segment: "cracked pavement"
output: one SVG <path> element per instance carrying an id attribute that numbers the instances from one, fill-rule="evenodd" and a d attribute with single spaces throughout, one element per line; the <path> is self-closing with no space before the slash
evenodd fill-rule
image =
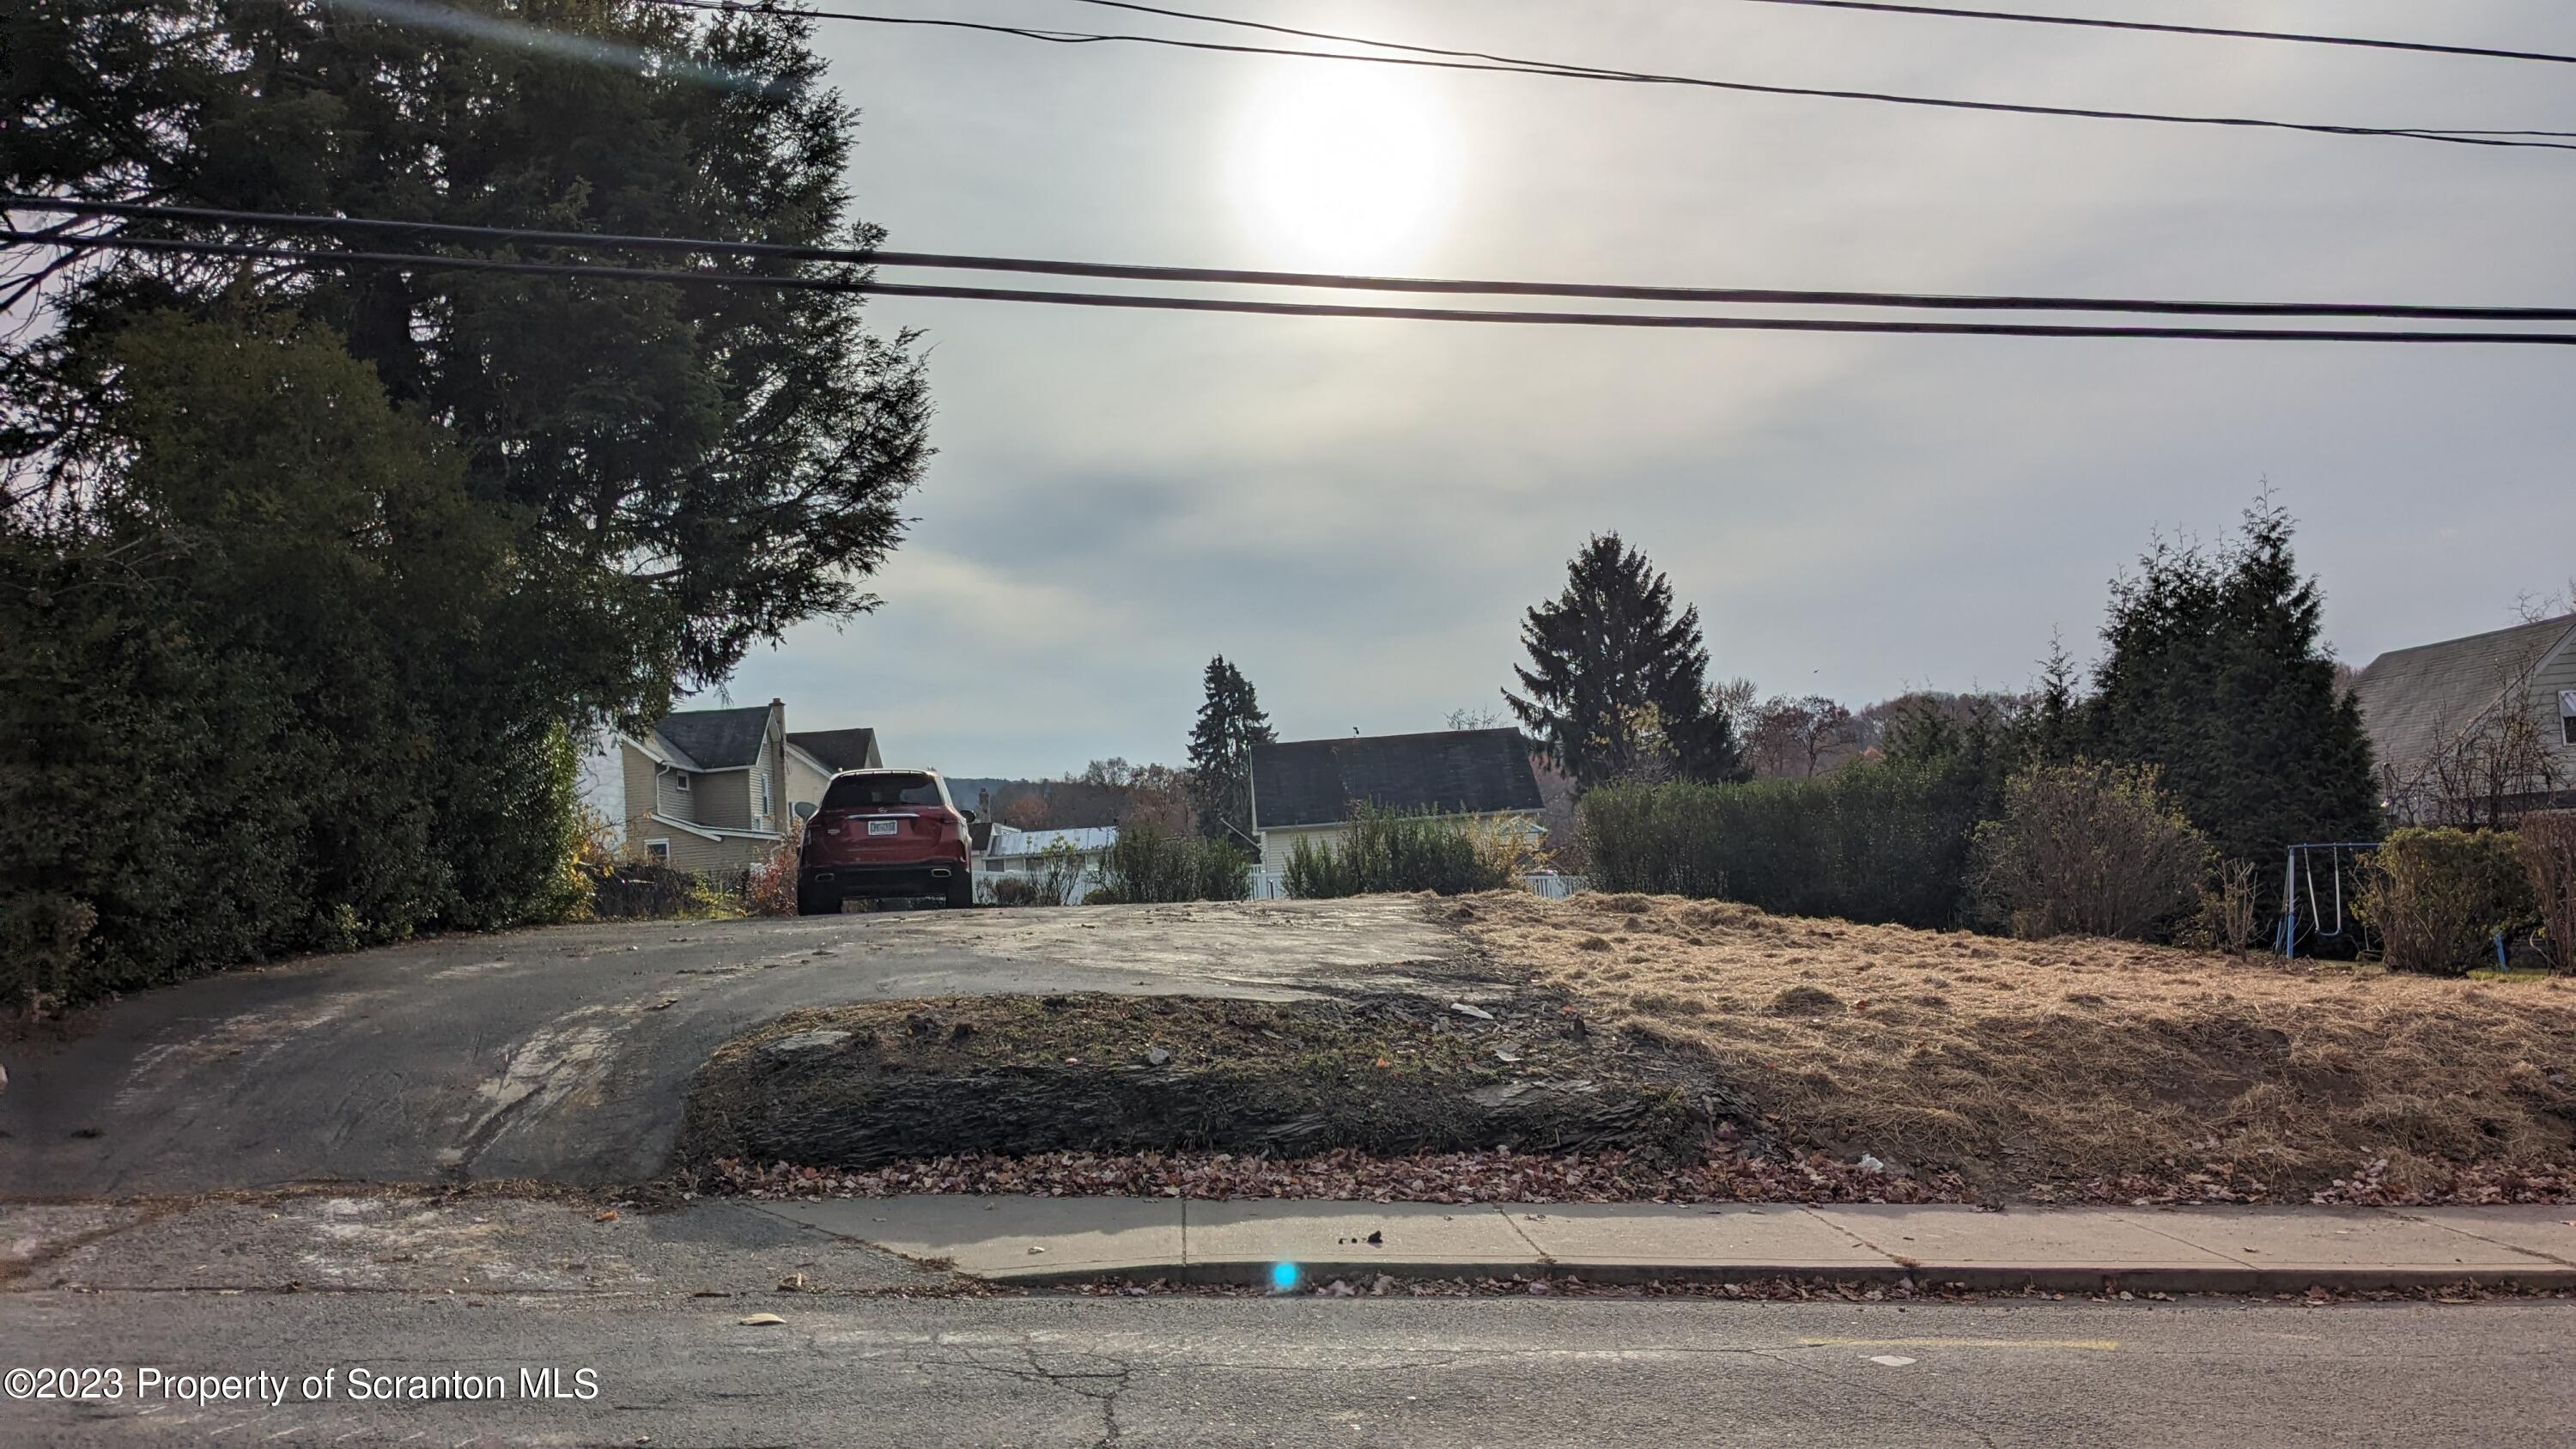
<path id="1" fill-rule="evenodd" d="M 494 1296 L 475 1306 L 447 1293 L 163 1294 L 37 1290 L 0 1297 L 0 1361 L 99 1361 L 183 1371 L 306 1372 L 357 1365 L 377 1374 L 517 1373 L 530 1365 L 595 1372 L 597 1398 L 414 1402 L 12 1404 L 13 1428 L 48 1443 L 496 1443 L 1153 1445 L 1162 1444 L 1649 1444 L 2202 1445 L 2222 1437 L 2271 1446 L 2470 1442 L 2506 1449 L 2576 1440 L 2576 1394 L 2560 1371 L 2567 1309 L 2544 1303 L 2339 1305 L 2045 1303 L 1872 1305 L 1671 1300 L 1139 1299 L 790 1296 L 766 1302 L 785 1322 L 745 1327 L 742 1301 L 639 1301 L 557 1294 Z"/>

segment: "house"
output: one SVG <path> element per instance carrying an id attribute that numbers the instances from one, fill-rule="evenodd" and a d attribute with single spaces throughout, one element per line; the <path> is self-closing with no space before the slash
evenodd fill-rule
<path id="1" fill-rule="evenodd" d="M 2353 688 L 2382 775 L 2383 806 L 2400 822 L 2487 824 L 2525 809 L 2576 807 L 2576 613 L 2455 640 L 2392 651 L 2378 657 L 2354 679 Z"/>
<path id="2" fill-rule="evenodd" d="M 880 758 L 873 730 L 851 729 L 789 734 L 783 702 L 774 699 L 766 706 L 676 711 L 639 736 L 620 734 L 617 744 L 623 784 L 624 839 L 633 853 L 691 871 L 737 871 L 764 859 L 786 836 L 798 803 L 816 804 L 835 770 L 878 766 Z"/>
<path id="3" fill-rule="evenodd" d="M 883 768 L 875 731 L 866 727 L 832 730 L 797 732 L 786 734 L 787 796 L 791 818 L 797 814 L 793 806 L 799 803 L 818 804 L 833 774 L 846 770 Z"/>
<path id="4" fill-rule="evenodd" d="M 1402 811 L 1519 822 L 1533 842 L 1545 833 L 1535 820 L 1543 805 L 1527 741 L 1517 729 L 1501 728 L 1369 737 L 1334 738 L 1256 745 L 1251 750 L 1251 816 L 1265 872 L 1282 872 L 1299 841 L 1319 846 L 1337 843 L 1347 831 L 1356 806 L 1365 802 Z"/>
<path id="5" fill-rule="evenodd" d="M 986 871 L 1041 876 L 1068 857 L 1087 880 L 1117 841 L 1119 831 L 1114 826 L 1071 829 L 1022 830 L 998 825 L 982 858 Z"/>

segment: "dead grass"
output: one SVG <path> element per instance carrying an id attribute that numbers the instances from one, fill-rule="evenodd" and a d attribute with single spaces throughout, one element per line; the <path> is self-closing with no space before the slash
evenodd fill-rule
<path id="1" fill-rule="evenodd" d="M 2067 1184 L 2131 1175 L 2170 1179 L 2219 1165 L 2279 1197 L 2320 1187 L 2380 1158 L 2388 1180 L 2438 1176 L 2447 1164 L 2540 1167 L 2576 1159 L 2576 982 L 2481 983 L 2394 975 L 2258 956 L 2231 957 L 2086 938 L 2023 941 L 1768 915 L 1733 903 L 1596 894 L 1551 902 L 1515 892 L 1428 903 L 1497 959 L 1575 992 L 1607 1019 L 1704 1050 L 1790 1142 L 1962 1174 L 1988 1191 L 2053 1195 Z"/>

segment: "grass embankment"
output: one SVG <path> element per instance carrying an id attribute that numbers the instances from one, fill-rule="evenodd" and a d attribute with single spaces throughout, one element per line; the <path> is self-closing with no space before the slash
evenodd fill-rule
<path id="1" fill-rule="evenodd" d="M 1560 902 L 1500 892 L 1429 905 L 1504 965 L 1572 994 L 1598 1022 L 1700 1049 L 1789 1144 L 1961 1173 L 1986 1196 L 2252 1198 L 2532 1195 L 2517 1176 L 2576 1164 L 2576 980 L 2492 983 L 2400 976 L 2338 964 L 2222 956 L 2094 939 L 2025 941 L 1767 915 L 1737 904 L 1639 896 L 1583 896 Z"/>

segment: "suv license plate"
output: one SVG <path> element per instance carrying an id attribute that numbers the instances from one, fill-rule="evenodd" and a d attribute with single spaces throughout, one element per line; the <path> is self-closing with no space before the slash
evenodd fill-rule
<path id="1" fill-rule="evenodd" d="M 898 834 L 900 822 L 894 819 L 871 819 L 868 824 L 868 835 L 873 836 L 892 836 Z"/>

